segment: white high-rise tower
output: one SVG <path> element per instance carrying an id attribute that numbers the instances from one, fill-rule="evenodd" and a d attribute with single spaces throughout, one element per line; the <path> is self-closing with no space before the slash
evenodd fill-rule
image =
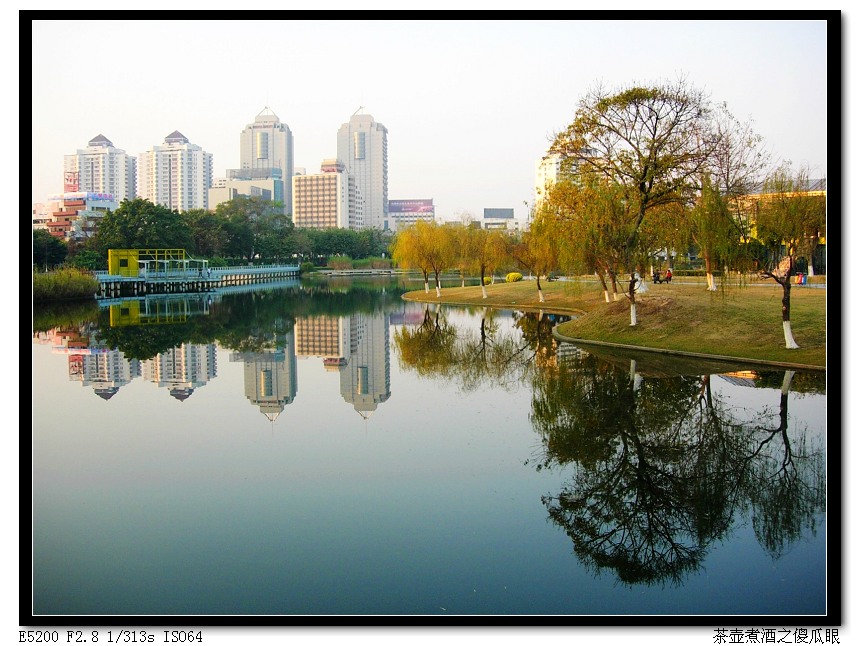
<path id="1" fill-rule="evenodd" d="M 375 122 L 371 115 L 353 114 L 348 123 L 343 124 L 338 131 L 337 144 L 337 158 L 345 164 L 347 172 L 355 179 L 356 187 L 363 201 L 363 228 L 388 229 L 388 131 L 382 124 Z"/>
<path id="2" fill-rule="evenodd" d="M 283 183 L 283 200 L 286 213 L 292 213 L 292 179 L 294 172 L 294 152 L 293 135 L 287 124 L 281 122 L 276 114 L 266 106 L 255 118 L 253 123 L 247 125 L 240 135 L 240 169 L 254 179 L 280 179 Z M 280 169 L 280 177 L 276 177 L 277 173 L 271 173 L 275 169 Z"/>
<path id="3" fill-rule="evenodd" d="M 64 156 L 64 192 L 86 192 L 110 194 L 114 196 L 116 203 L 125 199 L 133 200 L 136 196 L 136 159 L 122 150 L 115 148 L 112 142 L 100 134 L 88 142 L 87 149 L 80 149 L 74 154 Z"/>
<path id="4" fill-rule="evenodd" d="M 200 146 L 190 143 L 188 139 L 177 130 L 166 137 L 162 146 L 154 146 L 152 150 L 142 153 L 138 157 L 138 188 L 139 196 L 152 202 L 180 212 L 195 209 L 208 209 L 208 191 L 212 182 L 212 154 L 204 151 Z"/>

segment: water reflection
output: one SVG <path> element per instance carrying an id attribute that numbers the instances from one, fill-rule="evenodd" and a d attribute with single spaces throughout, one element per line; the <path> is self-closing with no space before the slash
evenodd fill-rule
<path id="1" fill-rule="evenodd" d="M 568 538 L 578 561 L 594 575 L 606 573 L 627 585 L 680 584 L 703 567 L 708 554 L 748 518 L 760 545 L 773 559 L 781 559 L 798 541 L 819 531 L 826 508 L 826 449 L 823 436 L 792 420 L 789 393 L 826 394 L 824 373 L 764 371 L 760 368 L 681 360 L 644 353 L 634 355 L 558 343 L 551 330 L 563 317 L 541 312 L 528 313 L 404 304 L 399 287 L 359 289 L 316 284 L 225 296 L 126 300 L 77 317 L 40 315 L 34 341 L 68 356 L 68 378 L 92 389 L 99 398 L 121 407 L 115 395 L 136 380 L 150 382 L 178 401 L 186 401 L 218 377 L 217 350 L 227 350 L 228 361 L 242 369 L 245 400 L 273 423 L 301 396 L 299 360 L 320 361 L 327 372 L 339 374 L 340 398 L 366 419 L 393 397 L 391 354 L 395 352 L 401 373 L 417 375 L 423 383 L 445 382 L 465 394 L 494 390 L 510 394 L 523 389 L 530 402 L 528 420 L 538 448 L 521 459 L 531 473 L 555 474 L 558 485 L 533 503 Z M 724 395 L 721 383 L 757 391 L 763 404 L 741 407 Z M 401 397 L 419 397 L 413 389 Z"/>
<path id="2" fill-rule="evenodd" d="M 731 369 L 723 362 L 710 365 L 643 353 L 633 358 L 596 347 L 586 350 L 554 341 L 551 330 L 555 322 L 541 313 L 514 313 L 515 329 L 502 332 L 493 311 L 480 312 L 480 325 L 464 329 L 448 321 L 443 309 L 426 310 L 419 326 L 397 330 L 394 338 L 402 364 L 424 376 L 455 382 L 463 392 L 483 385 L 512 388 L 528 378 L 533 394 L 530 419 L 543 444 L 543 455 L 529 459 L 537 469 L 561 469 L 567 478 L 561 491 L 542 497 L 550 519 L 567 533 L 580 560 L 594 571 L 610 570 L 625 584 L 681 583 L 686 575 L 699 569 L 710 547 L 727 536 L 741 513 L 750 513 L 757 540 L 776 559 L 805 533 L 814 535 L 825 511 L 825 446 L 821 435 L 810 436 L 805 427 L 789 429 L 788 396 L 796 372 L 740 369 L 715 377 L 704 369 Z M 714 377 L 753 387 L 779 387 L 778 407 L 747 410 L 731 406 L 712 390 Z M 825 374 L 810 372 L 798 378 L 803 392 L 825 392 Z"/>
<path id="3" fill-rule="evenodd" d="M 561 491 L 542 498 L 551 519 L 569 535 L 578 558 L 595 571 L 609 569 L 624 583 L 680 583 L 685 575 L 699 569 L 710 547 L 727 536 L 740 513 L 750 512 L 757 540 L 776 559 L 806 531 L 814 535 L 825 509 L 825 449 L 822 437 L 809 435 L 807 427 L 789 428 L 788 395 L 794 372 L 784 372 L 776 407 L 753 411 L 732 407 L 712 391 L 712 375 L 649 376 L 637 371 L 633 360 L 629 371 L 591 354 L 574 354 L 533 380 L 532 421 L 541 437 L 544 451 L 536 461 L 536 468 L 563 468 L 567 479 Z M 774 374 L 745 371 L 728 379 L 750 381 L 752 386 L 773 385 Z M 807 386 L 824 385 L 811 372 L 805 379 Z"/>

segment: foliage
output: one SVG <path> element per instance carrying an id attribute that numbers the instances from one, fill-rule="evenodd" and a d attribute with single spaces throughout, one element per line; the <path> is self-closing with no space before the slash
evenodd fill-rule
<path id="1" fill-rule="evenodd" d="M 33 231 L 33 265 L 37 268 L 45 270 L 56 267 L 63 263 L 66 258 L 68 251 L 66 243 L 62 240 L 52 235 L 47 231 L 43 229 L 37 229 Z"/>
<path id="2" fill-rule="evenodd" d="M 643 268 L 643 260 L 663 246 L 665 227 L 661 226 L 667 205 L 689 202 L 696 189 L 698 177 L 716 146 L 717 137 L 710 123 L 711 109 L 703 93 L 681 81 L 650 87 L 630 86 L 611 93 L 598 85 L 580 101 L 573 123 L 555 137 L 549 152 L 562 154 L 564 168 L 574 182 L 582 182 L 604 195 L 609 194 L 598 226 L 607 225 L 609 235 L 599 255 L 606 257 L 630 278 L 627 294 L 631 304 L 631 325 L 635 325 L 636 272 Z M 578 260 L 589 264 L 589 252 L 581 242 Z M 585 202 L 580 201 L 576 203 L 581 210 Z"/>
<path id="3" fill-rule="evenodd" d="M 509 272 L 505 278 L 505 282 L 509 283 L 521 281 L 523 278 L 522 274 L 517 272 Z"/>
<path id="4" fill-rule="evenodd" d="M 192 248 L 191 231 L 186 221 L 175 211 L 141 198 L 137 198 L 131 201 L 125 199 L 114 212 L 107 213 L 101 220 L 94 238 L 95 248 L 106 258 L 108 249 L 177 248 L 188 250 Z"/>
<path id="5" fill-rule="evenodd" d="M 107 264 L 105 259 L 97 251 L 89 249 L 82 249 L 75 254 L 73 258 L 69 262 L 69 266 L 80 269 L 92 271 L 99 270 L 103 270 L 107 269 Z"/>

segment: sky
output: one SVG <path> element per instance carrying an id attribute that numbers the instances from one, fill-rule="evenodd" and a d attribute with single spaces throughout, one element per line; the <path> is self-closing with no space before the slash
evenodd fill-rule
<path id="1" fill-rule="evenodd" d="M 76 31 L 75 20 L 36 20 L 32 24 L 33 203 L 62 192 L 63 160 L 101 133 L 132 156 L 150 150 L 176 129 L 213 156 L 214 178 L 239 165 L 239 134 L 265 107 L 271 109 L 294 133 L 295 165 L 316 174 L 323 159 L 336 156 L 336 131 L 359 109 L 389 129 L 389 199 L 433 199 L 438 217 L 449 220 L 468 214 L 480 219 L 484 208 L 513 208 L 517 218 L 524 219 L 534 198 L 535 164 L 549 147 L 553 134 L 572 122 L 578 101 L 599 83 L 609 88 L 684 80 L 744 121 L 751 120 L 775 159 L 810 166 L 812 176 L 827 176 L 826 24 L 822 21 L 427 20 L 334 20 L 200 21 L 164 20 L 77 22 L 92 37 L 87 47 L 70 47 L 68 33 Z"/>

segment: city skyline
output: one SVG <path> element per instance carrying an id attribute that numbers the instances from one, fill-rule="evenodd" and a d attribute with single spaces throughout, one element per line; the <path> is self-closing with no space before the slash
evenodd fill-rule
<path id="1" fill-rule="evenodd" d="M 647 27 L 661 34 L 648 40 L 648 56 L 641 56 L 641 23 L 630 21 L 290 21 L 206 22 L 204 31 L 191 21 L 99 21 L 100 31 L 121 43 L 180 33 L 162 59 L 154 52 L 146 68 L 134 47 L 98 62 L 107 94 L 98 100 L 62 102 L 55 99 L 65 71 L 57 62 L 65 49 L 64 35 L 77 21 L 33 21 L 33 203 L 62 192 L 63 160 L 100 133 L 133 157 L 147 151 L 177 129 L 213 156 L 213 178 L 241 165 L 237 135 L 262 109 L 271 109 L 294 134 L 295 167 L 314 172 L 321 160 L 337 156 L 337 129 L 356 112 L 372 115 L 389 133 L 389 199 L 433 198 L 439 219 L 454 219 L 463 212 L 479 219 L 484 208 L 514 208 L 516 217 L 523 220 L 534 197 L 534 164 L 547 151 L 552 135 L 572 121 L 578 100 L 598 83 L 617 89 L 634 82 L 647 84 L 683 78 L 744 120 L 750 119 L 772 152 L 774 161 L 791 160 L 795 168 L 807 164 L 814 176 L 827 176 L 826 117 L 826 21 L 655 21 Z M 260 59 L 299 60 L 286 75 L 264 65 L 254 65 L 230 43 L 247 41 L 253 34 Z M 196 77 L 168 71 L 181 62 L 194 66 Z M 720 42 L 719 48 L 701 46 L 705 42 Z"/>

